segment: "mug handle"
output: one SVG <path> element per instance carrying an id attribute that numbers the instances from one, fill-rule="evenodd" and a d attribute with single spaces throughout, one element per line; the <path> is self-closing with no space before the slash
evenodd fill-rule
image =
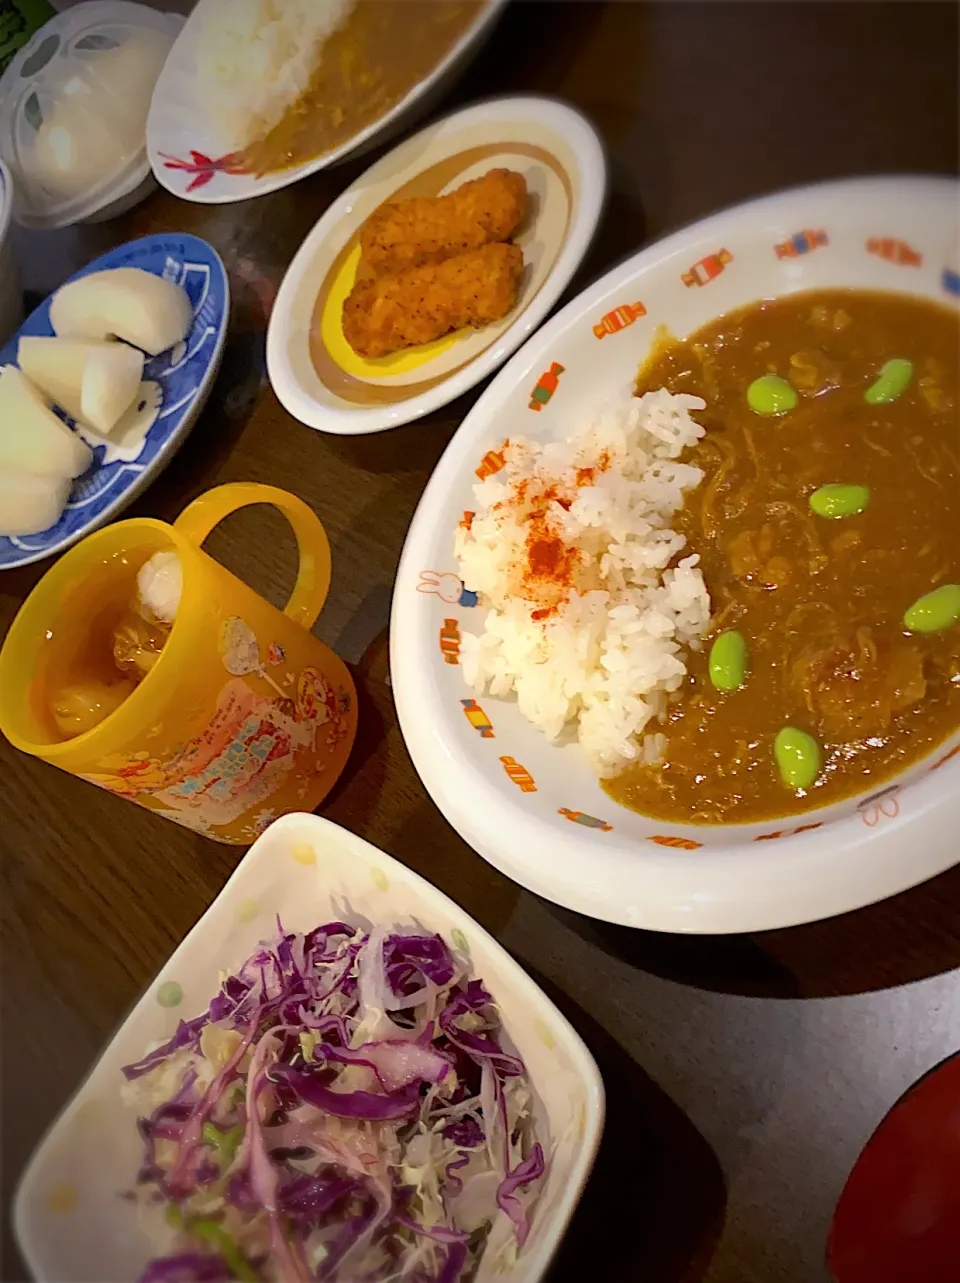
<path id="1" fill-rule="evenodd" d="M 200 547 L 214 527 L 225 517 L 241 507 L 264 503 L 274 506 L 286 517 L 296 536 L 299 559 L 298 575 L 293 591 L 283 613 L 309 632 L 319 615 L 328 593 L 331 576 L 331 559 L 328 539 L 324 527 L 314 512 L 303 500 L 279 488 L 252 482 L 236 482 L 218 486 L 203 494 L 186 507 L 173 524 L 173 528 L 184 538 Z"/>

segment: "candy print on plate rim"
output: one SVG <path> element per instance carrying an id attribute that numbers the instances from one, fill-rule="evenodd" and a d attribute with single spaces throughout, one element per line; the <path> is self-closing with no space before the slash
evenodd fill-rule
<path id="1" fill-rule="evenodd" d="M 740 306 L 806 289 L 847 288 L 906 292 L 955 308 L 957 184 L 947 179 L 873 179 L 829 183 L 788 191 L 720 213 L 640 251 L 574 299 L 513 357 L 469 412 L 429 481 L 408 533 L 394 591 L 391 622 L 391 674 L 400 725 L 415 767 L 446 818 L 482 857 L 538 895 L 603 920 L 660 931 L 714 933 L 775 929 L 846 912 L 905 889 L 957 863 L 955 832 L 960 820 L 960 734 L 884 786 L 817 810 L 746 824 L 716 826 L 663 823 L 611 803 L 575 743 L 552 745 L 519 712 L 516 703 L 467 688 L 460 651 L 466 634 L 483 631 L 484 599 L 471 611 L 455 600 L 454 531 L 478 505 L 474 485 L 504 467 L 500 444 L 515 433 L 540 442 L 564 438 L 632 384 L 661 324 L 680 337 Z M 881 234 L 921 255 L 921 264 L 908 267 L 872 251 L 868 243 Z M 595 328 L 620 307 L 642 300 L 646 312 L 598 341 Z M 530 413 L 531 391 L 558 365 L 564 371 L 538 413 Z M 424 566 L 444 569 L 445 599 L 419 588 Z M 440 632 L 459 635 L 457 664 L 450 663 Z M 495 737 L 484 737 L 464 704 L 469 698 Z"/>
<path id="2" fill-rule="evenodd" d="M 291 414 L 312 428 L 344 435 L 365 434 L 400 426 L 450 402 L 496 369 L 543 321 L 578 267 L 593 238 L 605 197 L 606 167 L 602 145 L 592 126 L 577 111 L 550 99 L 532 96 L 491 100 L 459 111 L 427 127 L 376 163 L 328 208 L 300 247 L 283 280 L 269 324 L 266 349 L 269 376 L 279 400 Z M 342 312 L 360 266 L 360 228 L 382 204 L 408 198 L 442 196 L 496 168 L 522 173 L 528 190 L 525 215 L 511 239 L 522 249 L 525 261 L 515 306 L 500 320 L 476 329 L 466 327 L 432 341 L 372 359 L 357 356 L 343 335 Z M 542 391 L 531 392 L 536 410 L 548 399 L 560 371 L 547 368 Z"/>
<path id="3" fill-rule="evenodd" d="M 200 86 L 198 59 L 201 28 L 208 14 L 226 0 L 201 0 L 195 6 L 168 57 L 155 87 L 147 123 L 147 154 L 158 182 L 178 197 L 201 203 L 227 203 L 245 200 L 286 187 L 408 127 L 465 68 L 491 30 L 507 0 L 489 0 L 448 52 L 382 116 L 360 129 L 345 142 L 302 163 L 260 175 L 250 172 L 243 163 L 243 155 L 219 134 Z"/>
<path id="4" fill-rule="evenodd" d="M 163 470 L 193 426 L 205 402 L 219 367 L 229 319 L 229 284 L 224 266 L 211 245 L 189 233 L 146 236 L 99 257 L 69 278 L 75 280 L 102 270 L 135 266 L 183 285 L 193 306 L 192 327 L 181 344 L 146 361 L 136 419 L 119 444 L 90 436 L 89 443 L 95 447 L 92 468 L 74 482 L 66 508 L 55 526 L 33 536 L 0 537 L 0 569 L 26 565 L 66 549 L 119 514 Z M 15 364 L 20 336 L 52 336 L 48 298 L 29 316 L 15 336 L 0 349 L 0 365 Z"/>
<path id="5" fill-rule="evenodd" d="M 604 1089 L 597 1065 L 573 1028 L 517 962 L 457 904 L 401 863 L 346 830 L 311 814 L 291 814 L 274 823 L 247 853 L 210 908 L 179 945 L 110 1042 L 91 1073 L 46 1136 L 23 1175 L 15 1200 L 13 1225 L 25 1259 L 37 1281 L 84 1283 L 137 1278 L 157 1247 L 144 1234 L 141 1211 L 120 1195 L 133 1184 L 143 1154 L 134 1110 L 121 1102 L 122 1067 L 139 1059 L 149 1044 L 171 1038 L 179 1023 L 204 1011 L 216 991 L 224 970 L 234 970 L 264 939 L 275 935 L 277 915 L 288 931 L 302 932 L 336 918 L 368 929 L 374 923 L 438 933 L 469 958 L 473 974 L 483 979 L 501 1011 L 504 1029 L 529 1070 L 552 1155 L 528 1239 L 513 1264 L 482 1259 L 473 1283 L 535 1283 L 542 1278 L 572 1214 L 591 1168 L 603 1126 Z"/>

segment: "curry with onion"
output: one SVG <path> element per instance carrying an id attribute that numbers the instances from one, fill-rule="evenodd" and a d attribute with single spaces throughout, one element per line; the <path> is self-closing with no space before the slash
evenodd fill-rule
<path id="1" fill-rule="evenodd" d="M 689 658 L 687 683 L 674 697 L 663 728 L 667 743 L 660 765 L 633 765 L 604 785 L 618 802 L 662 820 L 708 824 L 758 821 L 802 812 L 882 787 L 960 728 L 960 391 L 960 319 L 955 311 L 915 297 L 862 291 L 817 291 L 757 303 L 719 318 L 682 341 L 660 341 L 639 374 L 637 393 L 659 387 L 703 397 L 707 408 L 695 415 L 709 430 L 689 456 L 706 474 L 677 519 L 690 552 L 698 553 L 712 601 L 712 632 L 703 651 Z"/>

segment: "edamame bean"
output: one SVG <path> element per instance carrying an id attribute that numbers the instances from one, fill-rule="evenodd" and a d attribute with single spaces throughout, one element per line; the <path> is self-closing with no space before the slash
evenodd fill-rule
<path id="1" fill-rule="evenodd" d="M 893 358 L 884 364 L 877 379 L 863 395 L 868 404 L 885 404 L 895 401 L 906 389 L 911 381 L 913 373 L 913 365 L 910 360 L 903 358 Z"/>
<path id="2" fill-rule="evenodd" d="M 813 512 L 821 517 L 835 519 L 862 513 L 869 502 L 869 489 L 866 485 L 834 483 L 820 487 L 809 497 L 809 505 Z"/>
<path id="3" fill-rule="evenodd" d="M 745 641 L 740 631 L 730 630 L 721 633 L 712 644 L 709 657 L 709 673 L 712 684 L 717 690 L 732 691 L 742 686 L 745 679 L 747 667 L 747 650 Z"/>
<path id="4" fill-rule="evenodd" d="M 806 789 L 815 781 L 820 770 L 820 749 L 816 740 L 806 732 L 790 726 L 779 730 L 774 742 L 774 753 L 782 781 L 793 790 Z"/>
<path id="5" fill-rule="evenodd" d="M 789 382 L 775 374 L 767 374 L 754 380 L 747 389 L 747 398 L 749 406 L 757 413 L 769 416 L 777 416 L 782 415 L 795 408 L 798 403 L 798 394 Z"/>
<path id="6" fill-rule="evenodd" d="M 945 630 L 960 621 L 960 584 L 946 584 L 919 598 L 904 614 L 903 623 L 910 632 L 931 633 Z"/>

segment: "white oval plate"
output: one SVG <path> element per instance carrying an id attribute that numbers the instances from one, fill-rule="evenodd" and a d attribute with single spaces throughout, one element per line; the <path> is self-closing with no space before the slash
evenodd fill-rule
<path id="1" fill-rule="evenodd" d="M 339 161 L 355 151 L 364 150 L 406 126 L 453 82 L 481 47 L 507 0 L 487 0 L 487 5 L 431 73 L 415 85 L 393 108 L 342 145 L 302 164 L 260 176 L 243 171 L 231 163 L 231 144 L 221 136 L 210 117 L 197 64 L 198 37 L 205 13 L 226 3 L 240 0 L 199 0 L 171 51 L 155 88 L 147 123 L 147 153 L 157 180 L 173 194 L 198 203 L 231 203 L 276 191 Z"/>
<path id="2" fill-rule="evenodd" d="M 461 395 L 499 366 L 544 319 L 568 283 L 590 245 L 603 205 L 607 173 L 602 145 L 591 125 L 578 112 L 549 98 L 521 97 L 484 102 L 452 115 L 420 132 L 375 164 L 325 212 L 299 249 L 283 280 L 270 320 L 267 341 L 267 369 L 276 394 L 287 410 L 307 426 L 344 435 L 366 434 L 396 427 L 427 414 Z M 498 166 L 517 170 L 525 174 L 529 190 L 528 213 L 514 240 L 523 247 L 526 266 L 516 307 L 499 323 L 371 361 L 356 356 L 342 335 L 342 302 L 351 287 L 359 257 L 358 234 L 363 223 L 383 202 L 415 195 L 439 195 Z"/>
<path id="3" fill-rule="evenodd" d="M 139 1059 L 150 1044 L 169 1040 L 180 1021 L 204 1010 L 219 987 L 223 970 L 234 971 L 262 940 L 275 935 L 278 915 L 286 929 L 303 932 L 333 918 L 437 931 L 470 955 L 476 976 L 484 979 L 500 1009 L 505 1029 L 525 1062 L 543 1112 L 551 1164 L 532 1216 L 531 1234 L 511 1269 L 481 1261 L 474 1283 L 492 1283 L 499 1279 L 538 1283 L 561 1239 L 590 1172 L 604 1123 L 604 1092 L 599 1070 L 577 1033 L 518 963 L 461 908 L 413 871 L 348 831 L 310 814 L 291 814 L 273 824 L 253 845 L 207 912 L 184 939 L 113 1038 L 92 1071 L 44 1139 L 20 1182 L 14 1205 L 14 1231 L 35 1280 L 83 1283 L 136 1279 L 158 1246 L 145 1239 L 138 1209 L 120 1196 L 134 1181 L 142 1156 L 135 1111 L 121 1102 L 122 1067 Z"/>
<path id="4" fill-rule="evenodd" d="M 832 183 L 789 191 L 716 215 L 641 251 L 569 303 L 505 367 L 466 417 L 428 484 L 408 534 L 394 590 L 391 630 L 392 686 L 402 730 L 416 768 L 441 811 L 473 847 L 499 869 L 541 896 L 597 918 L 660 931 L 708 933 L 773 929 L 842 913 L 901 891 L 951 866 L 960 859 L 960 734 L 880 792 L 778 822 L 732 826 L 666 825 L 617 806 L 602 790 L 575 745 L 552 747 L 510 702 L 483 696 L 475 708 L 456 664 L 458 631 L 479 631 L 475 596 L 453 571 L 453 531 L 471 504 L 475 470 L 485 454 L 508 436 L 560 438 L 595 415 L 605 400 L 629 391 L 659 324 L 682 336 L 735 307 L 803 289 L 847 286 L 901 291 L 956 305 L 960 298 L 957 228 L 958 185 L 950 180 L 899 177 Z M 827 243 L 811 248 L 807 229 L 823 230 Z M 539 414 L 531 414 L 533 391 L 540 386 Z"/>

